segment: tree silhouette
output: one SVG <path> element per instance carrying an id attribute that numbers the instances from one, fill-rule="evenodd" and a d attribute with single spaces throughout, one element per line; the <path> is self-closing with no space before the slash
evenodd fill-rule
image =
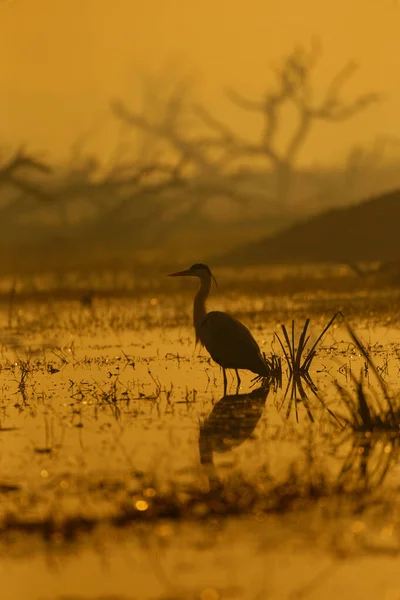
<path id="1" fill-rule="evenodd" d="M 42 199 L 48 199 L 44 191 L 32 181 L 27 173 L 40 173 L 48 174 L 52 171 L 49 166 L 26 153 L 23 149 L 20 149 L 0 167 L 0 187 L 11 187 L 20 191 L 29 196 L 33 196 Z"/>
<path id="2" fill-rule="evenodd" d="M 168 151 L 180 157 L 195 178 L 207 181 L 207 187 L 234 198 L 240 198 L 240 193 L 236 190 L 231 177 L 237 171 L 239 162 L 262 160 L 268 170 L 274 174 L 274 184 L 268 195 L 278 200 L 283 209 L 290 203 L 293 177 L 298 157 L 316 122 L 336 123 L 352 118 L 381 99 L 378 93 L 361 94 L 349 102 L 342 99 L 343 89 L 358 67 L 354 62 L 347 63 L 332 78 L 321 98 L 316 101 L 312 80 L 314 70 L 321 55 L 321 46 L 314 42 L 309 51 L 297 46 L 274 71 L 276 85 L 267 85 L 266 90 L 259 100 L 248 99 L 242 92 L 228 89 L 227 96 L 238 108 L 255 113 L 261 120 L 259 139 L 250 140 L 215 116 L 205 106 L 188 103 L 187 88 L 182 83 L 165 97 L 163 109 L 157 117 L 147 115 L 145 111 L 130 110 L 120 99 L 112 103 L 112 110 L 119 119 L 130 127 L 140 130 L 167 144 Z M 279 140 L 283 127 L 285 108 L 288 104 L 295 109 L 297 120 L 284 147 L 280 147 Z M 187 126 L 187 114 L 191 115 L 193 128 Z M 195 115 L 198 122 L 192 120 Z"/>
<path id="3" fill-rule="evenodd" d="M 276 197 L 284 207 L 290 199 L 292 176 L 299 154 L 315 124 L 319 121 L 334 123 L 352 118 L 380 100 L 381 96 L 376 93 L 361 94 L 351 101 L 344 101 L 341 96 L 343 89 L 358 67 L 354 62 L 347 63 L 334 75 L 321 99 L 315 100 L 311 80 L 314 69 L 321 54 L 320 44 L 314 43 L 308 52 L 302 47 L 295 48 L 283 61 L 280 67 L 274 69 L 275 81 L 274 90 L 268 86 L 262 97 L 256 100 L 249 99 L 240 92 L 231 89 L 227 90 L 227 96 L 235 105 L 244 110 L 256 113 L 262 121 L 259 140 L 250 141 L 237 134 L 230 128 L 210 114 L 204 107 L 197 107 L 197 113 L 203 121 L 217 136 L 220 141 L 230 152 L 231 160 L 256 157 L 265 159 L 268 165 L 276 174 Z M 278 137 L 282 128 L 283 108 L 289 104 L 296 109 L 297 115 L 297 122 L 284 148 L 279 150 Z"/>

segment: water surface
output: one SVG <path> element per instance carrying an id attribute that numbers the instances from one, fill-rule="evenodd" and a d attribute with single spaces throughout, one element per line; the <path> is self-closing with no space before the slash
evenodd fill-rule
<path id="1" fill-rule="evenodd" d="M 290 403 L 291 389 L 285 394 L 290 371 L 283 369 L 282 385 L 253 383 L 251 373 L 243 373 L 241 389 L 236 391 L 235 378 L 230 378 L 228 395 L 224 397 L 220 369 L 193 342 L 190 290 L 184 288 L 135 290 L 110 297 L 95 291 L 92 306 L 79 295 L 63 299 L 42 279 L 41 294 L 26 296 L 17 291 L 11 307 L 5 302 L 0 314 L 2 326 L 0 409 L 0 512 L 3 585 L 8 598 L 30 600 L 101 598 L 333 598 L 399 598 L 398 558 L 400 525 L 398 500 L 399 474 L 397 437 L 392 433 L 355 436 L 344 423 L 350 416 L 341 398 L 339 386 L 355 395 L 353 376 L 361 378 L 372 402 L 382 394 L 379 383 L 339 318 L 321 342 L 310 371 L 318 397 L 308 388 L 308 404 L 297 397 Z M 327 291 L 281 295 L 261 293 L 256 284 L 248 292 L 245 285 L 214 296 L 209 306 L 235 313 L 250 327 L 264 352 L 283 355 L 275 336 L 294 319 L 298 335 L 306 317 L 310 317 L 311 345 L 336 310 L 344 312 L 394 396 L 398 390 L 400 373 L 400 335 L 397 290 L 335 294 Z"/>

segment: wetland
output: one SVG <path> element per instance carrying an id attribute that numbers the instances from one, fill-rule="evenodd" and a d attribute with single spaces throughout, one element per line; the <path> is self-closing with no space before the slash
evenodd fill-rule
<path id="1" fill-rule="evenodd" d="M 172 269 L 146 277 L 131 272 L 26 276 L 14 281 L 4 278 L 0 287 L 1 354 L 0 417 L 0 543 L 3 598 L 29 600 L 232 599 L 366 598 L 388 600 L 400 598 L 399 426 L 400 422 L 400 291 L 395 287 L 368 286 L 335 267 L 300 269 L 258 268 L 238 272 L 223 270 L 216 274 L 220 288 L 210 296 L 209 307 L 232 313 L 249 327 L 265 355 L 281 360 L 281 378 L 253 381 L 252 373 L 241 371 L 241 387 L 237 391 L 234 373 L 228 373 L 228 391 L 224 396 L 222 372 L 203 349 L 196 347 L 191 314 L 196 283 L 170 281 L 165 275 Z M 276 335 L 283 339 L 283 324 L 297 348 L 306 319 L 310 319 L 304 358 L 336 312 L 341 311 L 319 342 L 300 392 L 290 379 L 291 369 Z"/>

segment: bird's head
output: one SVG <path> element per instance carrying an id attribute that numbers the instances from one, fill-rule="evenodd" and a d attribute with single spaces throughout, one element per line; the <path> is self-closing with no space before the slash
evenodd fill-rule
<path id="1" fill-rule="evenodd" d="M 218 285 L 208 266 L 201 263 L 197 263 L 192 265 L 189 269 L 173 273 L 168 276 L 185 276 L 197 277 L 201 280 L 205 279 L 206 280 L 212 278 L 217 286 L 218 288 Z"/>

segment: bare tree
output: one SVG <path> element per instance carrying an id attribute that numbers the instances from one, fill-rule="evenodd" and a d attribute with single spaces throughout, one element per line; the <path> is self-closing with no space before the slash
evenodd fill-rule
<path id="1" fill-rule="evenodd" d="M 176 180 L 169 182 L 167 188 L 158 193 L 156 204 L 157 208 L 152 217 L 152 231 L 156 226 L 158 241 L 178 228 L 197 226 L 208 220 L 206 213 L 210 203 L 226 200 L 242 207 L 249 201 L 248 191 L 239 185 L 231 168 L 232 156 L 230 144 L 223 132 L 219 131 L 219 135 L 205 127 L 203 119 L 199 118 L 198 108 L 193 100 L 191 85 L 185 80 L 172 86 L 163 84 L 156 99 L 156 84 L 151 81 L 150 91 L 145 86 L 143 90 L 144 103 L 142 109 L 132 109 L 119 99 L 111 103 L 112 110 L 117 119 L 134 132 L 140 132 L 146 140 L 146 153 L 138 155 L 139 163 L 142 158 L 145 166 L 149 155 L 157 162 L 169 163 L 179 165 L 179 186 Z M 146 203 L 155 200 L 152 191 L 146 193 L 135 196 L 136 202 L 139 198 L 146 198 Z M 145 103 L 149 99 L 149 106 Z"/>
<path id="2" fill-rule="evenodd" d="M 259 138 L 253 141 L 239 134 L 231 127 L 216 117 L 203 106 L 188 102 L 188 87 L 182 83 L 178 85 L 164 97 L 164 103 L 157 116 L 129 109 L 119 100 L 112 102 L 112 109 L 117 118 L 132 128 L 139 130 L 166 144 L 166 151 L 183 161 L 193 178 L 205 182 L 208 190 L 215 189 L 218 193 L 244 201 L 230 177 L 237 171 L 239 162 L 260 159 L 265 162 L 267 169 L 274 174 L 275 184 L 272 190 L 266 190 L 265 196 L 277 199 L 283 208 L 289 204 L 291 197 L 293 176 L 298 158 L 310 133 L 317 122 L 335 123 L 352 118 L 378 101 L 382 97 L 375 93 L 362 94 L 349 101 L 342 100 L 343 89 L 357 68 L 355 62 L 349 62 L 334 75 L 321 98 L 316 100 L 313 91 L 312 78 L 322 50 L 318 44 L 313 44 L 308 52 L 299 46 L 285 57 L 279 67 L 274 69 L 275 85 L 269 86 L 259 100 L 248 99 L 241 93 L 232 89 L 227 90 L 227 96 L 239 108 L 257 114 L 262 121 Z M 284 111 L 287 105 L 291 105 L 297 116 L 296 123 L 284 147 L 280 147 L 280 138 L 283 129 Z M 192 120 L 188 122 L 188 114 Z"/>
<path id="3" fill-rule="evenodd" d="M 245 139 L 212 115 L 202 106 L 197 106 L 197 113 L 207 127 L 214 132 L 217 140 L 229 151 L 231 160 L 256 157 L 264 158 L 276 174 L 276 198 L 284 205 L 290 200 L 292 175 L 299 155 L 314 125 L 319 121 L 334 123 L 352 118 L 381 99 L 380 95 L 376 93 L 363 94 L 348 102 L 342 99 L 343 89 L 357 68 L 355 62 L 349 62 L 334 75 L 321 99 L 315 101 L 311 78 L 321 53 L 320 46 L 314 44 L 308 52 L 300 47 L 296 48 L 283 60 L 282 65 L 274 70 L 276 80 L 274 89 L 268 88 L 261 99 L 256 100 L 248 99 L 241 93 L 234 90 L 227 90 L 228 98 L 239 108 L 258 114 L 262 121 L 260 136 L 258 140 L 252 141 Z M 283 108 L 290 103 L 297 113 L 297 123 L 284 148 L 279 150 L 278 138 L 282 129 Z"/>
<path id="4" fill-rule="evenodd" d="M 209 146 L 214 143 L 213 137 L 201 137 L 191 134 L 188 127 L 184 125 L 185 113 L 187 109 L 186 100 L 186 91 L 183 85 L 179 84 L 165 100 L 162 111 L 157 118 L 150 118 L 145 114 L 127 108 L 125 104 L 119 100 L 114 101 L 111 106 L 115 116 L 129 126 L 145 131 L 156 139 L 162 139 L 166 145 L 164 152 L 179 157 L 191 166 L 196 175 L 214 178 L 215 174 L 218 169 L 214 161 L 208 155 Z"/>
<path id="5" fill-rule="evenodd" d="M 140 111 L 129 108 L 119 99 L 112 102 L 111 107 L 115 116 L 129 127 L 147 134 L 147 140 L 152 139 L 154 144 L 161 143 L 158 147 L 158 152 L 153 152 L 153 159 L 161 160 L 165 155 L 185 165 L 185 170 L 196 183 L 196 188 L 200 179 L 210 191 L 214 186 L 217 193 L 231 195 L 232 191 L 228 190 L 224 180 L 229 163 L 225 140 L 216 137 L 214 132 L 204 134 L 204 123 L 199 119 L 195 105 L 190 98 L 190 86 L 185 80 L 171 87 L 158 103 L 156 112 L 154 108 L 147 113 L 147 107 Z M 144 98 L 148 97 L 149 91 L 144 89 Z M 151 97 L 155 93 L 152 88 Z"/>
<path id="6" fill-rule="evenodd" d="M 0 189 L 3 187 L 10 187 L 20 192 L 27 196 L 32 196 L 41 199 L 48 199 L 46 193 L 37 183 L 32 181 L 30 174 L 48 174 L 52 171 L 50 167 L 27 153 L 22 149 L 20 149 L 0 167 Z"/>
<path id="7" fill-rule="evenodd" d="M 243 191 L 249 181 L 241 182 L 241 168 L 244 163 L 253 165 L 261 159 L 268 182 L 261 197 L 278 199 L 282 207 L 289 206 L 292 191 L 291 187 L 298 157 L 312 128 L 318 121 L 332 123 L 348 119 L 366 109 L 381 98 L 376 94 L 363 94 L 348 102 L 342 99 L 343 88 L 356 69 L 352 62 L 346 65 L 333 77 L 321 99 L 314 98 L 312 81 L 315 67 L 320 55 L 320 49 L 313 46 L 309 52 L 298 47 L 287 56 L 275 71 L 275 86 L 268 86 L 259 100 L 253 100 L 236 91 L 228 90 L 228 98 L 241 109 L 252 112 L 261 119 L 260 134 L 253 140 L 241 134 L 192 100 L 190 85 L 186 81 L 164 87 L 158 97 L 156 84 L 147 92 L 142 110 L 132 110 L 119 99 L 112 103 L 112 108 L 121 125 L 121 131 L 138 134 L 141 141 L 133 155 L 125 137 L 124 142 L 111 157 L 111 163 L 106 166 L 82 150 L 90 131 L 76 142 L 71 162 L 66 169 L 61 169 L 43 186 L 38 183 L 38 174 L 50 172 L 49 167 L 21 150 L 0 167 L 0 185 L 17 191 L 18 197 L 2 207 L 2 215 L 8 215 L 23 226 L 28 220 L 19 218 L 24 211 L 49 229 L 55 225 L 66 235 L 85 234 L 88 228 L 102 239 L 113 234 L 118 241 L 123 237 L 119 232 L 128 228 L 135 240 L 160 240 L 174 227 L 186 225 L 203 217 L 205 201 L 223 196 L 241 204 L 251 197 L 254 173 L 250 173 L 250 192 Z M 297 122 L 285 145 L 281 143 L 285 105 L 291 105 L 297 115 Z M 34 202 L 38 198 L 52 202 Z"/>

